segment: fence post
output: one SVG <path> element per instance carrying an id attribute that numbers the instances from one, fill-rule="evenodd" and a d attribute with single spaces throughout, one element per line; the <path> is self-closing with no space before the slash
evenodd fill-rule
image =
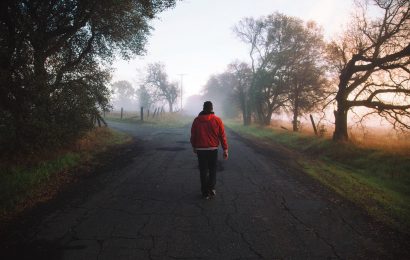
<path id="1" fill-rule="evenodd" d="M 140 112 L 141 121 L 144 121 L 144 118 L 143 107 L 141 107 Z"/>
<path id="2" fill-rule="evenodd" d="M 121 107 L 121 111 L 120 118 L 122 121 L 123 117 L 123 107 Z"/>
<path id="3" fill-rule="evenodd" d="M 147 113 L 147 120 L 149 118 L 150 114 L 150 110 L 148 108 Z"/>
<path id="4" fill-rule="evenodd" d="M 317 129 L 312 115 L 310 113 L 310 117 L 311 121 L 314 131 L 315 135 L 318 136 Z"/>
<path id="5" fill-rule="evenodd" d="M 157 112 L 157 108 L 156 107 L 153 114 L 153 118 L 155 118 Z"/>

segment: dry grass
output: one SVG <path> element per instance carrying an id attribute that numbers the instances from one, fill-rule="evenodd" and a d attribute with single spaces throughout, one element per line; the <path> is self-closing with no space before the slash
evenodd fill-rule
<path id="1" fill-rule="evenodd" d="M 349 142 L 360 148 L 378 150 L 393 154 L 396 154 L 404 156 L 410 156 L 410 132 L 402 132 L 387 128 L 367 127 L 351 127 L 349 130 Z M 276 131 L 285 132 L 292 131 L 292 126 L 289 122 L 280 120 L 272 120 L 271 128 Z M 302 124 L 300 133 L 309 136 L 313 136 L 314 132 L 311 124 L 306 123 Z M 324 132 L 322 136 L 326 139 L 332 139 L 334 125 L 323 125 Z"/>
<path id="2" fill-rule="evenodd" d="M 410 156 L 410 135 L 405 133 L 397 133 L 393 131 L 387 131 L 372 129 L 371 131 L 367 131 L 363 133 L 359 130 L 354 131 L 354 130 L 350 132 L 350 141 L 357 146 L 363 148 L 381 150 L 385 151 L 389 153 Z"/>
<path id="3" fill-rule="evenodd" d="M 83 137 L 76 141 L 73 147 L 76 151 L 83 152 L 87 152 L 99 150 L 111 144 L 116 144 L 120 142 L 126 142 L 131 140 L 131 137 L 118 132 L 118 133 L 113 134 L 112 130 L 107 128 L 103 127 L 101 128 L 96 128 L 92 131 L 87 132 Z"/>

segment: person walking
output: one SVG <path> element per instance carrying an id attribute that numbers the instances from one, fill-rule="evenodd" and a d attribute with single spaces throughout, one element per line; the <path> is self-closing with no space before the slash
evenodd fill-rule
<path id="1" fill-rule="evenodd" d="M 203 109 L 194 120 L 191 129 L 191 134 L 190 141 L 192 145 L 194 154 L 197 154 L 199 165 L 202 195 L 206 199 L 213 198 L 216 194 L 215 186 L 216 184 L 216 176 L 218 152 L 219 143 L 222 145 L 223 151 L 223 157 L 226 161 L 228 158 L 228 145 L 223 123 L 221 119 L 214 114 L 213 109 L 213 105 L 211 101 L 206 101 L 203 105 Z"/>

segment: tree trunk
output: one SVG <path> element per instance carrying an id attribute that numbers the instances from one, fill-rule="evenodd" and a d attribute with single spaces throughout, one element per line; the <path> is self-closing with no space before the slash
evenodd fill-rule
<path id="1" fill-rule="evenodd" d="M 273 112 L 273 110 L 269 108 L 269 112 L 268 110 L 267 113 L 263 118 L 263 125 L 265 126 L 269 126 L 271 123 L 271 119 Z"/>
<path id="2" fill-rule="evenodd" d="M 348 79 L 351 78 L 351 74 L 352 74 L 350 70 L 343 70 L 339 78 L 340 80 L 338 87 L 338 91 L 336 96 L 337 106 L 337 110 L 334 111 L 335 121 L 335 130 L 333 136 L 333 141 L 343 142 L 348 141 L 347 122 L 347 115 L 349 108 L 347 104 L 347 95 L 348 97 L 347 89 Z"/>
<path id="3" fill-rule="evenodd" d="M 347 113 L 349 108 L 346 105 L 344 101 L 346 100 L 341 100 L 337 97 L 336 96 L 337 104 L 337 110 L 334 111 L 335 121 L 335 130 L 333 136 L 333 140 L 336 141 L 341 141 L 343 142 L 348 141 L 347 122 Z"/>
<path id="4" fill-rule="evenodd" d="M 246 125 L 246 107 L 244 95 L 243 94 L 239 96 L 240 102 L 240 109 L 242 113 L 243 123 L 243 125 Z"/>
<path id="5" fill-rule="evenodd" d="M 242 94 L 240 99 L 242 115 L 243 119 L 243 125 L 245 126 L 250 125 L 251 119 L 250 107 L 248 103 L 244 94 Z"/>
<path id="6" fill-rule="evenodd" d="M 247 124 L 246 112 L 244 111 L 242 111 L 243 123 L 244 126 L 248 125 Z"/>
<path id="7" fill-rule="evenodd" d="M 255 106 L 256 110 L 256 115 L 257 123 L 261 125 L 265 125 L 265 119 L 266 121 L 265 117 L 266 118 L 263 112 L 263 107 L 262 102 L 256 102 Z"/>
<path id="8" fill-rule="evenodd" d="M 172 102 L 169 102 L 169 110 L 171 114 L 173 111 L 173 106 Z"/>
<path id="9" fill-rule="evenodd" d="M 245 125 L 251 125 L 252 119 L 252 105 L 251 100 L 247 100 L 246 102 L 245 100 L 246 110 L 246 115 L 245 113 L 246 118 Z"/>
<path id="10" fill-rule="evenodd" d="M 299 102 L 298 91 L 296 91 L 295 96 L 293 111 L 293 119 L 292 123 L 293 127 L 293 131 L 296 132 L 299 130 L 298 125 L 298 120 L 299 106 Z"/>
<path id="11" fill-rule="evenodd" d="M 246 116 L 246 120 L 245 120 L 244 124 L 247 126 L 251 125 L 252 119 L 251 121 L 251 117 L 252 117 L 250 112 L 251 111 L 247 112 Z"/>
<path id="12" fill-rule="evenodd" d="M 293 131 L 296 132 L 299 130 L 298 127 L 298 115 L 296 111 L 296 109 L 293 114 L 293 119 L 292 123 L 293 127 Z"/>

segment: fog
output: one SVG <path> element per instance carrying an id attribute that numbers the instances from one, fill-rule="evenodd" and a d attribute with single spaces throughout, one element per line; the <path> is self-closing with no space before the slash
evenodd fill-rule
<path id="1" fill-rule="evenodd" d="M 203 96 L 199 95 L 192 95 L 187 98 L 185 104 L 183 108 L 183 112 L 188 115 L 192 115 L 193 116 L 198 115 L 199 112 L 202 111 L 202 106 L 204 101 L 205 101 Z"/>

